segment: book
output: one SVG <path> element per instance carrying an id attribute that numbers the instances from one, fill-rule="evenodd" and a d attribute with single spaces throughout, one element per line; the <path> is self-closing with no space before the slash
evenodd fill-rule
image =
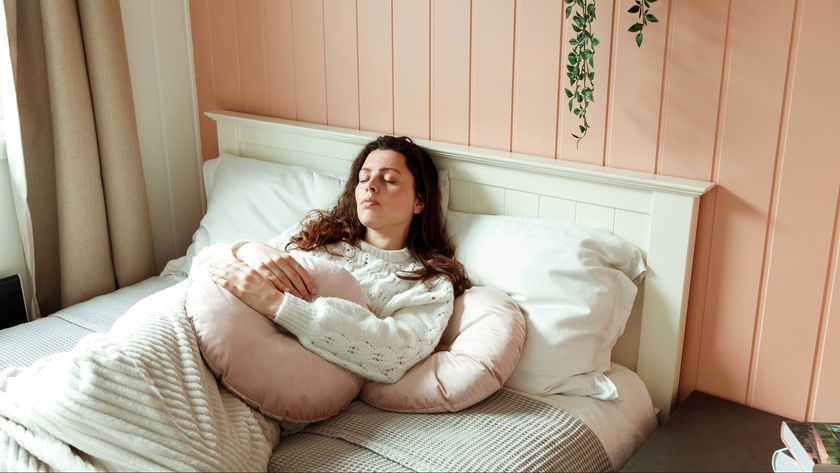
<path id="1" fill-rule="evenodd" d="M 803 471 L 818 471 L 840 472 L 840 424 L 832 423 L 798 422 L 783 421 L 781 428 L 781 439 Z"/>
<path id="2" fill-rule="evenodd" d="M 775 451 L 772 457 L 772 468 L 774 472 L 801 472 L 803 471 L 798 462 L 792 456 L 787 448 L 783 448 Z"/>

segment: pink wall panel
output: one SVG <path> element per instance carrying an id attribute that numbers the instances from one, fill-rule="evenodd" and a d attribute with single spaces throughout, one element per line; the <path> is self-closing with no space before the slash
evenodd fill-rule
<path id="1" fill-rule="evenodd" d="M 326 65 L 327 122 L 331 125 L 359 129 L 358 64 L 356 20 L 356 1 L 340 0 L 324 0 L 324 18 Z"/>
<path id="2" fill-rule="evenodd" d="M 837 420 L 840 370 L 833 369 L 840 354 L 836 340 L 840 335 L 840 191 L 838 67 L 834 48 L 840 41 L 840 2 L 833 0 L 663 0 L 652 4 L 659 23 L 648 25 L 641 50 L 626 29 L 636 20 L 628 11 L 632 0 L 599 1 L 594 31 L 602 43 L 596 49 L 596 99 L 589 111 L 590 131 L 578 148 L 571 135 L 579 123 L 565 108 L 565 59 L 570 31 L 559 0 L 189 0 L 199 112 L 221 108 L 472 145 L 715 181 L 720 187 L 701 198 L 679 392 L 681 400 L 695 388 L 792 417 Z M 207 158 L 217 155 L 214 123 L 203 116 L 200 120 L 203 155 Z"/>
<path id="3" fill-rule="evenodd" d="M 595 100 L 588 108 L 587 119 L 591 127 L 584 140 L 579 141 L 571 136 L 579 133 L 579 119 L 568 111 L 566 96 L 563 89 L 570 86 L 566 71 L 567 57 L 571 48 L 569 41 L 574 32 L 567 20 L 563 19 L 562 47 L 561 54 L 559 94 L 559 109 L 556 154 L 557 158 L 600 165 L 604 165 L 604 145 L 607 127 L 607 114 L 608 104 L 611 99 L 611 80 L 612 56 L 614 8 L 614 2 L 599 2 L 596 8 L 596 20 L 591 29 L 600 44 L 594 48 L 595 78 Z"/>
<path id="4" fill-rule="evenodd" d="M 840 375 L 836 367 L 837 362 L 840 358 L 840 343 L 835 342 L 840 339 L 840 190 L 835 186 L 838 191 L 833 236 L 832 257 L 830 267 L 830 275 L 823 300 L 824 305 L 819 335 L 820 341 L 816 355 L 814 378 L 811 384 L 811 397 L 809 401 L 808 420 L 823 422 L 834 422 L 840 418 L 840 405 L 837 401 L 840 397 Z"/>
<path id="5" fill-rule="evenodd" d="M 431 61 L 431 109 L 430 113 L 431 129 L 431 139 L 462 144 L 469 144 L 470 102 L 470 70 L 471 4 L 470 0 L 432 0 L 431 7 L 432 12 Z"/>
<path id="6" fill-rule="evenodd" d="M 271 116 L 289 119 L 295 119 L 297 115 L 296 110 L 294 46 L 291 0 L 266 0 L 265 18 L 266 46 L 269 99 L 269 112 Z"/>
<path id="7" fill-rule="evenodd" d="M 667 80 L 664 84 L 662 126 L 662 135 L 660 139 L 660 165 L 659 172 L 668 175 L 707 180 L 712 179 L 712 167 L 717 127 L 718 110 L 717 103 L 720 95 L 721 77 L 729 2 L 725 0 L 673 0 L 672 7 L 671 39 L 667 63 Z"/>
<path id="8" fill-rule="evenodd" d="M 358 4 L 357 14 L 359 54 L 359 91 L 360 125 L 362 129 L 386 133 L 393 133 L 393 76 L 392 21 L 391 2 L 387 0 L 360 0 Z"/>
<path id="9" fill-rule="evenodd" d="M 823 92 L 840 85 L 840 62 L 824 59 L 837 54 L 836 47 L 840 42 L 840 29 L 831 23 L 830 6 L 824 2 L 801 1 L 798 5 L 792 51 L 803 50 L 812 52 L 789 64 L 789 71 L 782 139 L 780 143 L 778 181 L 773 203 L 775 216 L 771 214 L 768 254 L 765 259 L 766 285 L 754 351 L 753 371 L 748 400 L 749 404 L 765 409 L 773 409 L 787 417 L 800 418 L 805 417 L 812 371 L 801 368 L 814 364 L 814 348 L 817 344 L 831 250 L 837 199 L 837 187 L 840 182 L 840 133 L 840 94 Z"/>
<path id="10" fill-rule="evenodd" d="M 240 70 L 237 46 L 237 37 L 235 17 L 235 2 L 231 0 L 214 0 L 208 2 L 209 18 L 211 38 L 211 53 L 216 96 L 216 104 L 219 108 L 237 110 L 241 109 Z"/>
<path id="11" fill-rule="evenodd" d="M 470 145 L 510 151 L 511 139 L 512 85 L 513 66 L 514 20 L 515 0 L 483 0 L 472 4 L 471 105 Z"/>
<path id="12" fill-rule="evenodd" d="M 768 216 L 778 140 L 767 137 L 778 137 L 794 5 L 786 1 L 747 0 L 733 3 L 730 22 L 731 33 L 727 93 L 724 112 L 718 178 L 718 188 L 709 272 L 716 277 L 709 281 L 701 346 L 702 360 L 698 368 L 697 388 L 741 403 L 745 403 L 762 273 Z"/>
<path id="13" fill-rule="evenodd" d="M 269 114 L 268 80 L 266 62 L 265 24 L 262 20 L 265 15 L 265 0 L 248 0 L 235 3 L 235 12 L 237 36 L 236 41 L 237 51 L 240 63 L 240 85 L 242 97 L 242 108 L 243 112 L 265 115 Z"/>
<path id="14" fill-rule="evenodd" d="M 306 122 L 325 124 L 327 119 L 325 54 L 324 33 L 323 3 L 319 1 L 305 0 L 292 0 L 292 14 L 294 34 L 294 51 L 297 115 L 297 119 Z"/>
<path id="15" fill-rule="evenodd" d="M 217 108 L 216 101 L 216 93 L 214 81 L 212 50 L 212 34 L 210 30 L 210 23 L 209 0 L 190 0 L 191 32 L 193 47 L 197 99 L 199 110 L 203 112 Z M 212 120 L 200 113 L 199 120 L 201 146 L 204 160 L 218 155 L 218 146 L 216 137 L 215 124 Z"/>
<path id="16" fill-rule="evenodd" d="M 393 0 L 393 35 L 394 61 L 393 65 L 394 109 L 394 132 L 399 135 L 407 135 L 428 140 L 430 132 L 430 0 Z"/>
<path id="17" fill-rule="evenodd" d="M 560 44 L 563 4 L 554 0 L 533 0 L 516 4 L 516 15 L 513 90 L 512 151 L 545 156 L 555 156 L 558 104 L 558 89 L 560 53 Z"/>
<path id="18" fill-rule="evenodd" d="M 670 12 L 670 0 L 655 2 L 652 11 L 659 20 L 657 24 L 645 28 L 643 46 L 639 49 L 634 40 L 634 34 L 627 31 L 637 18 L 625 12 L 635 3 L 631 0 L 621 0 L 618 4 L 615 39 L 613 39 L 614 57 L 613 73 L 617 79 L 613 81 L 610 103 L 610 120 L 608 129 L 606 162 L 609 166 L 649 172 L 655 171 L 663 69 L 667 56 L 666 41 Z"/>

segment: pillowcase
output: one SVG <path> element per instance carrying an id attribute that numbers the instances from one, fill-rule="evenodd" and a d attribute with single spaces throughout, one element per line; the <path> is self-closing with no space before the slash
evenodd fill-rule
<path id="1" fill-rule="evenodd" d="M 501 388 L 512 372 L 519 359 L 525 339 L 525 317 L 514 301 L 505 293 L 495 288 L 475 286 L 455 299 L 453 313 L 435 353 L 415 365 L 397 383 L 389 384 L 368 381 L 362 390 L 361 399 L 373 406 L 384 410 L 415 413 L 456 412 L 480 402 Z"/>
<path id="2" fill-rule="evenodd" d="M 217 243 L 232 243 L 238 240 L 266 241 L 301 221 L 310 210 L 331 208 L 343 190 L 347 176 L 339 177 L 302 167 L 275 163 L 227 154 L 223 154 L 218 158 L 203 163 L 204 182 L 207 199 L 207 210 L 192 238 L 192 242 L 184 257 L 169 261 L 161 275 L 173 274 L 185 277 L 188 273 L 195 255 L 207 246 Z M 448 174 L 444 171 L 439 173 L 443 209 L 448 208 L 449 188 Z"/>
<path id="3" fill-rule="evenodd" d="M 464 265 L 473 284 L 499 287 L 519 303 L 526 316 L 528 334 L 519 363 L 506 383 L 507 387 L 539 395 L 564 393 L 589 396 L 601 399 L 616 399 L 618 394 L 614 384 L 603 373 L 610 369 L 611 350 L 623 331 L 637 292 L 637 286 L 646 272 L 641 252 L 634 246 L 608 231 L 581 225 L 518 217 L 476 215 L 450 211 L 446 226 L 456 248 L 456 256 Z"/>
<path id="4" fill-rule="evenodd" d="M 206 270 L 209 261 L 221 258 L 233 261 L 229 245 L 215 245 L 204 250 L 196 258 L 191 273 L 192 282 L 187 295 L 186 310 L 196 332 L 201 352 L 209 367 L 225 387 L 251 406 L 268 416 L 281 421 L 310 422 L 324 419 L 336 414 L 352 402 L 362 388 L 364 381 L 361 377 L 324 359 L 301 346 L 294 336 L 282 332 L 275 323 L 255 311 L 228 291 L 212 283 Z M 314 278 L 319 289 L 318 296 L 339 297 L 370 307 L 370 301 L 366 293 L 351 274 L 337 265 L 296 251 L 294 257 Z"/>

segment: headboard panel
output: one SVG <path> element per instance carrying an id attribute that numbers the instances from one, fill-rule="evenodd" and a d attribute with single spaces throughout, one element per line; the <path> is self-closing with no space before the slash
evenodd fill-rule
<path id="1" fill-rule="evenodd" d="M 534 217 L 585 224 L 605 228 L 638 246 L 644 253 L 648 267 L 648 274 L 640 290 L 627 328 L 613 351 L 613 360 L 635 370 L 645 382 L 655 405 L 666 419 L 674 404 L 678 384 L 699 197 L 713 187 L 713 183 L 563 161 L 540 157 L 423 140 L 415 140 L 429 151 L 438 168 L 448 170 L 450 179 L 450 209 L 464 212 Z M 345 174 L 359 150 L 378 134 L 361 131 L 230 112 L 219 111 L 206 114 L 217 122 L 220 151 L 269 161 L 303 166 L 340 175 Z"/>

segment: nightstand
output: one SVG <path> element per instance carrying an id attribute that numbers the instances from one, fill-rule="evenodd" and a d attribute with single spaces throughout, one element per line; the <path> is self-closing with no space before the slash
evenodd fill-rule
<path id="1" fill-rule="evenodd" d="M 622 472 L 649 471 L 772 471 L 771 458 L 774 451 L 784 446 L 780 438 L 780 425 L 784 418 L 707 394 L 695 391 L 673 412 L 669 418 L 651 437 L 623 468 Z"/>

